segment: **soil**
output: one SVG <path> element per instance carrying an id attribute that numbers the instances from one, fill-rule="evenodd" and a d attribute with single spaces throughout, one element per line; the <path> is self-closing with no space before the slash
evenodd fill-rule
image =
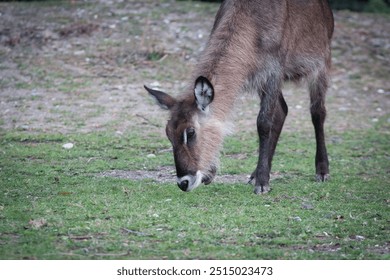
<path id="1" fill-rule="evenodd" d="M 217 7 L 193 2 L 157 1 L 109 0 L 91 4 L 81 1 L 66 1 L 61 4 L 9 2 L 0 4 L 0 127 L 2 131 L 19 130 L 31 133 L 86 133 L 102 130 L 114 130 L 121 135 L 132 131 L 164 134 L 164 127 L 168 114 L 157 107 L 143 89 L 144 84 L 178 95 L 186 87 L 191 71 L 205 45 Z M 338 10 L 335 14 L 335 30 L 333 42 L 333 65 L 331 81 L 327 99 L 328 116 L 326 129 L 330 138 L 349 130 L 370 129 L 383 120 L 390 126 L 389 110 L 390 90 L 390 21 L 387 15 L 356 13 Z M 309 112 L 308 94 L 304 86 L 286 85 L 283 91 L 290 111 L 283 131 L 296 131 L 300 133 L 313 133 Z M 234 120 L 236 133 L 255 129 L 255 125 L 259 102 L 257 96 L 243 96 L 235 109 Z M 164 176 L 164 170 L 146 172 L 136 171 L 112 171 L 102 175 L 134 179 L 157 178 L 164 180 L 172 180 L 172 172 Z M 221 182 L 246 181 L 246 176 L 218 177 Z"/>
<path id="2" fill-rule="evenodd" d="M 132 180 L 143 180 L 147 179 L 158 182 L 163 183 L 169 183 L 173 184 L 176 183 L 176 176 L 174 167 L 161 167 L 157 170 L 137 170 L 133 171 L 117 170 L 113 170 L 100 173 L 99 176 L 104 177 L 113 177 Z M 221 183 L 226 184 L 243 183 L 248 182 L 249 178 L 249 174 L 240 174 L 236 175 L 226 174 L 222 174 L 215 177 L 212 183 Z"/>

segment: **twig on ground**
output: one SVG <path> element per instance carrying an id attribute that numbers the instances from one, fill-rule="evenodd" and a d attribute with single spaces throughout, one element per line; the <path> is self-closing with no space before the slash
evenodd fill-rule
<path id="1" fill-rule="evenodd" d="M 132 230 L 131 229 L 121 228 L 121 229 L 124 233 L 133 234 L 139 236 L 151 236 L 151 235 L 146 233 Z"/>

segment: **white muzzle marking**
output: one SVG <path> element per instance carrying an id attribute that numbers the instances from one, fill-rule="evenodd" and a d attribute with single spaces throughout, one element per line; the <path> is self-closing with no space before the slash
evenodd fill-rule
<path id="1" fill-rule="evenodd" d="M 188 181 L 188 187 L 186 191 L 187 192 L 191 191 L 199 186 L 202 182 L 203 175 L 201 171 L 197 171 L 196 175 L 195 176 L 191 175 L 187 175 L 180 178 L 177 178 L 177 183 L 179 184 L 186 180 Z"/>

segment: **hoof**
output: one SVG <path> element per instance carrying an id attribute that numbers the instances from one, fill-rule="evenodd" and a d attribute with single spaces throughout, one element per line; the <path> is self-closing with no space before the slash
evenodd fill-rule
<path id="1" fill-rule="evenodd" d="M 261 194 L 265 194 L 271 191 L 271 189 L 269 185 L 265 185 L 267 186 L 256 186 L 254 189 L 254 194 L 258 195 Z"/>
<path id="2" fill-rule="evenodd" d="M 329 180 L 330 176 L 329 174 L 316 174 L 316 181 L 319 182 L 324 182 L 328 180 Z"/>
<path id="3" fill-rule="evenodd" d="M 250 176 L 248 180 L 247 184 L 253 185 L 254 183 L 254 182 L 256 171 L 254 171 Z"/>

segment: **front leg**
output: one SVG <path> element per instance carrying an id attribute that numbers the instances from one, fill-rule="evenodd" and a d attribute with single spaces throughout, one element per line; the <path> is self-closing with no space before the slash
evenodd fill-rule
<path id="1" fill-rule="evenodd" d="M 257 127 L 259 138 L 259 157 L 257 166 L 254 172 L 252 173 L 250 181 L 255 180 L 255 184 L 254 193 L 257 194 L 267 193 L 271 190 L 269 182 L 272 160 L 278 139 L 287 115 L 287 107 L 280 88 L 280 81 L 275 77 L 272 76 L 267 82 L 261 95 L 261 106 L 257 121 Z"/>

